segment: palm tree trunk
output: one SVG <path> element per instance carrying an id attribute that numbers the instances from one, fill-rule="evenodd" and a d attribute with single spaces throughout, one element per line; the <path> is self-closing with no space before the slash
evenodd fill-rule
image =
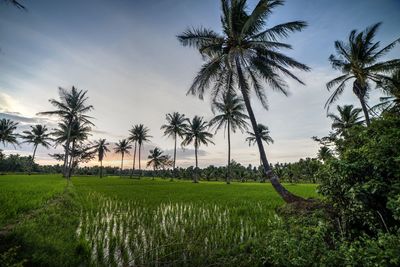
<path id="1" fill-rule="evenodd" d="M 175 132 L 174 141 L 174 155 L 173 166 L 173 170 L 175 170 L 176 162 L 176 153 L 177 139 L 177 135 Z"/>
<path id="2" fill-rule="evenodd" d="M 197 183 L 198 181 L 198 158 L 197 149 L 197 145 L 195 145 L 195 164 L 196 166 L 194 176 L 194 181 L 192 182 Z M 196 143 L 196 140 L 195 141 Z"/>
<path id="3" fill-rule="evenodd" d="M 68 124 L 68 128 L 67 137 L 65 148 L 64 162 L 63 169 L 63 176 L 66 178 L 68 178 L 69 173 L 67 165 L 68 165 L 69 148 L 70 142 L 71 128 L 72 120 L 69 120 Z"/>
<path id="4" fill-rule="evenodd" d="M 242 89 L 242 94 L 245 104 L 255 135 L 261 159 L 263 166 L 265 176 L 269 178 L 271 183 L 276 191 L 282 198 L 286 203 L 290 203 L 300 201 L 304 201 L 304 199 L 291 193 L 279 182 L 279 178 L 275 175 L 270 167 L 269 163 L 267 159 L 266 155 L 261 138 L 257 130 L 257 124 L 251 105 L 248 93 L 245 89 Z"/>
<path id="5" fill-rule="evenodd" d="M 124 154 L 122 151 L 121 165 L 120 176 L 121 178 L 122 176 L 123 168 Z"/>
<path id="6" fill-rule="evenodd" d="M 135 140 L 134 148 L 133 163 L 132 172 L 131 170 L 130 178 L 132 178 L 134 170 L 135 170 L 135 165 L 136 153 L 136 149 L 137 143 Z"/>
<path id="7" fill-rule="evenodd" d="M 31 175 L 33 168 L 34 164 L 34 160 L 36 152 L 38 145 L 39 144 L 35 144 L 33 153 L 32 158 L 32 160 L 29 172 L 28 174 Z"/>
<path id="8" fill-rule="evenodd" d="M 370 119 L 368 109 L 365 102 L 365 97 L 367 89 L 361 85 L 363 83 L 359 82 L 361 81 L 355 80 L 353 84 L 353 91 L 357 97 L 358 97 L 361 104 L 362 109 L 365 117 L 366 125 L 369 126 L 370 124 Z"/>
<path id="9" fill-rule="evenodd" d="M 100 178 L 102 178 L 102 172 L 103 168 L 102 163 L 102 159 L 100 162 Z"/>
<path id="10" fill-rule="evenodd" d="M 361 104 L 361 105 L 365 118 L 365 120 L 367 127 L 370 125 L 370 119 L 368 109 L 365 102 L 365 99 L 361 98 L 359 99 Z"/>
<path id="11" fill-rule="evenodd" d="M 72 174 L 72 170 L 73 160 L 74 158 L 72 154 L 69 158 L 69 163 L 67 164 L 67 168 L 66 170 L 67 172 L 66 176 L 69 181 L 70 179 Z M 75 141 L 73 141 L 72 144 L 72 151 L 74 151 L 75 147 Z"/>
<path id="12" fill-rule="evenodd" d="M 228 119 L 227 131 L 228 129 L 228 157 L 227 172 L 226 183 L 229 184 L 230 184 L 230 173 L 231 157 L 231 153 L 230 136 L 230 122 Z"/>
<path id="13" fill-rule="evenodd" d="M 141 176 L 141 144 L 139 144 L 138 158 L 139 172 L 139 180 Z"/>

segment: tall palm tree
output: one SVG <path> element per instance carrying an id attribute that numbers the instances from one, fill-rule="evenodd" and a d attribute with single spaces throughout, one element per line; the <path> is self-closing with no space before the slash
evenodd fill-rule
<path id="1" fill-rule="evenodd" d="M 90 122 L 90 118 L 86 113 L 92 110 L 93 106 L 87 104 L 88 98 L 86 95 L 88 91 L 79 90 L 73 86 L 71 90 L 67 90 L 59 87 L 59 96 L 60 100 L 50 99 L 49 101 L 57 110 L 42 112 L 38 113 L 38 115 L 46 115 L 57 116 L 65 123 L 66 129 L 66 136 L 64 148 L 65 150 L 64 157 L 63 174 L 66 178 L 70 172 L 68 169 L 69 163 L 68 165 L 69 160 L 71 144 L 71 130 L 74 124 L 89 124 L 94 125 Z"/>
<path id="2" fill-rule="evenodd" d="M 189 121 L 187 129 L 185 132 L 185 134 L 184 138 L 182 142 L 182 146 L 186 146 L 191 144 L 193 143 L 194 144 L 195 154 L 195 160 L 196 172 L 198 169 L 198 148 L 199 148 L 201 144 L 208 145 L 208 143 L 210 143 L 214 144 L 211 139 L 213 135 L 206 130 L 209 126 L 207 122 L 202 119 L 204 118 L 197 116 L 196 116 L 190 121 Z M 194 175 L 194 179 L 193 182 L 197 183 L 198 179 L 197 175 Z"/>
<path id="3" fill-rule="evenodd" d="M 34 148 L 33 150 L 32 161 L 31 167 L 29 171 L 29 175 L 30 175 L 33 168 L 34 161 L 37 148 L 40 145 L 46 148 L 47 148 L 51 145 L 50 143 L 53 139 L 51 138 L 51 134 L 48 130 L 48 128 L 44 125 L 39 125 L 39 124 L 34 126 L 30 126 L 31 130 L 27 131 L 23 131 L 23 135 L 20 137 L 25 140 L 24 143 L 29 143 L 33 144 Z"/>
<path id="4" fill-rule="evenodd" d="M 106 155 L 106 153 L 110 151 L 107 146 L 110 144 L 106 142 L 106 139 L 100 139 L 97 141 L 95 141 L 95 145 L 94 146 L 97 152 L 98 158 L 99 163 L 100 161 L 100 178 L 102 178 L 103 170 L 103 166 L 102 162 Z"/>
<path id="5" fill-rule="evenodd" d="M 274 141 L 270 135 L 270 132 L 268 127 L 258 122 L 256 130 L 260 137 L 262 141 L 263 141 L 268 145 L 274 143 Z M 246 138 L 246 142 L 250 143 L 249 144 L 249 146 L 254 145 L 257 143 L 255 133 L 248 131 L 247 134 L 250 135 Z M 262 161 L 260 156 L 260 165 L 262 165 Z M 264 179 L 261 180 L 264 182 Z"/>
<path id="6" fill-rule="evenodd" d="M 167 166 L 171 165 L 172 162 L 171 161 L 169 155 L 165 155 L 162 153 L 164 153 L 160 148 L 156 147 L 152 150 L 150 150 L 150 154 L 148 157 L 149 161 L 147 163 L 147 167 L 152 166 L 153 168 L 153 170 L 158 170 L 156 169 L 164 168 Z"/>
<path id="7" fill-rule="evenodd" d="M 18 145 L 18 141 L 17 140 L 18 134 L 14 133 L 14 132 L 17 128 L 18 123 L 15 122 L 8 119 L 2 118 L 4 119 L 0 119 L 0 142 L 4 144 L 2 145 L 5 146 L 7 144 Z"/>
<path id="8" fill-rule="evenodd" d="M 166 114 L 166 116 L 167 124 L 162 125 L 160 129 L 164 130 L 164 135 L 169 137 L 173 137 L 174 141 L 174 149 L 173 164 L 173 168 L 175 171 L 176 163 L 176 155 L 177 139 L 178 137 L 182 138 L 184 134 L 187 127 L 187 119 L 184 114 L 181 114 L 177 112 Z"/>
<path id="9" fill-rule="evenodd" d="M 149 128 L 145 127 L 143 124 L 139 124 L 136 131 L 137 131 L 137 135 L 138 153 L 138 160 L 139 170 L 141 170 L 141 149 L 144 144 L 145 143 L 150 141 L 150 138 L 153 137 L 149 135 Z"/>
<path id="10" fill-rule="evenodd" d="M 119 140 L 117 144 L 116 142 L 116 146 L 114 149 L 115 153 L 119 154 L 120 152 L 121 156 L 121 165 L 120 176 L 122 176 L 123 166 L 124 156 L 125 154 L 129 154 L 129 149 L 133 148 L 132 147 L 128 139 L 122 139 L 124 140 Z"/>
<path id="11" fill-rule="evenodd" d="M 227 132 L 228 146 L 228 154 L 227 175 L 226 180 L 227 184 L 230 184 L 230 174 L 231 152 L 231 142 L 230 138 L 231 130 L 234 134 L 238 128 L 242 132 L 247 129 L 248 125 L 246 121 L 249 117 L 243 113 L 245 110 L 245 106 L 242 98 L 239 97 L 229 90 L 226 94 L 224 94 L 214 101 L 212 105 L 212 108 L 214 115 L 217 111 L 218 113 L 209 123 L 210 127 L 215 127 L 215 133 L 222 128 L 224 128 L 224 132 Z"/>
<path id="12" fill-rule="evenodd" d="M 366 28 L 363 32 L 357 32 L 357 30 L 352 30 L 349 35 L 347 43 L 340 41 L 335 41 L 335 49 L 338 56 L 330 55 L 329 60 L 333 68 L 342 71 L 342 75 L 328 82 L 326 86 L 328 90 L 335 88 L 332 94 L 327 101 L 325 106 L 327 107 L 336 101 L 343 92 L 347 81 L 353 80 L 353 91 L 359 100 L 364 114 L 367 126 L 370 126 L 370 120 L 367 102 L 369 92 L 372 88 L 370 82 L 381 82 L 391 80 L 386 74 L 400 67 L 400 59 L 384 61 L 378 61 L 400 41 L 400 38 L 381 49 L 380 48 L 380 42 L 374 42 L 374 36 L 382 23 L 378 23 Z"/>
<path id="13" fill-rule="evenodd" d="M 90 122 L 85 122 L 78 120 L 73 120 L 71 124 L 68 120 L 64 120 L 58 124 L 58 128 L 52 133 L 55 137 L 56 144 L 62 144 L 65 153 L 69 153 L 68 161 L 66 163 L 65 169 L 68 171 L 64 173 L 65 177 L 69 179 L 71 175 L 75 160 L 73 159 L 76 158 L 90 156 L 93 147 L 82 144 L 88 139 L 90 134 L 91 128 Z M 69 140 L 71 144 L 71 147 L 67 149 L 67 140 Z M 65 155 L 62 155 L 64 161 L 65 159 Z"/>
<path id="14" fill-rule="evenodd" d="M 134 144 L 133 158 L 133 162 L 132 169 L 130 177 L 132 178 L 133 173 L 135 169 L 136 154 L 137 146 L 138 137 L 139 131 L 139 125 L 134 125 L 129 131 L 129 136 L 128 140 Z"/>
<path id="15" fill-rule="evenodd" d="M 391 79 L 392 80 L 387 81 L 383 81 L 378 83 L 378 88 L 382 89 L 386 95 L 386 96 L 380 98 L 380 103 L 376 105 L 371 109 L 375 110 L 388 111 L 392 111 L 398 113 L 400 113 L 400 68 L 399 68 L 392 74 Z"/>
<path id="16" fill-rule="evenodd" d="M 361 119 L 360 114 L 362 110 L 358 108 L 354 108 L 353 105 L 346 105 L 342 106 L 338 106 L 337 105 L 338 115 L 330 113 L 328 115 L 329 118 L 333 120 L 332 127 L 332 129 L 336 130 L 336 133 L 342 136 L 346 135 L 347 130 L 356 125 L 361 125 L 364 123 Z"/>
<path id="17" fill-rule="evenodd" d="M 267 108 L 267 99 L 263 85 L 267 84 L 273 89 L 287 95 L 287 83 L 282 79 L 281 75 L 287 76 L 302 84 L 302 82 L 290 69 L 310 70 L 307 66 L 283 54 L 281 49 L 290 49 L 291 45 L 278 41 L 279 38 L 286 37 L 292 32 L 301 31 L 307 24 L 302 21 L 296 21 L 279 24 L 270 28 L 266 28 L 266 20 L 270 15 L 275 7 L 283 5 L 283 0 L 260 0 L 252 12 L 247 11 L 247 0 L 221 0 L 222 8 L 222 14 L 221 18 L 222 26 L 222 34 L 203 27 L 196 29 L 188 29 L 177 37 L 183 46 L 193 47 L 199 51 L 205 61 L 188 92 L 190 94 L 197 95 L 202 99 L 206 90 L 212 89 L 211 96 L 217 96 L 221 90 L 228 88 L 236 88 L 241 92 L 254 132 L 257 127 L 257 122 L 251 105 L 250 98 L 251 90 L 254 92 L 265 108 Z M 269 164 L 260 136 L 256 135 L 256 139 L 263 165 L 265 175 L 270 178 L 272 185 L 286 202 L 298 201 L 303 199 L 292 194 L 282 186 Z"/>

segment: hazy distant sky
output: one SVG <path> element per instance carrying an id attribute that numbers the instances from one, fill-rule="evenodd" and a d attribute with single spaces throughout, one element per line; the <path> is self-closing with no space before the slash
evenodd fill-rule
<path id="1" fill-rule="evenodd" d="M 163 137 L 160 127 L 164 122 L 166 113 L 176 111 L 183 113 L 189 117 L 200 115 L 209 120 L 212 116 L 209 103 L 190 96 L 186 96 L 186 92 L 202 62 L 201 58 L 195 50 L 181 47 L 175 36 L 190 26 L 205 26 L 220 31 L 220 2 L 216 0 L 161 0 L 157 1 L 141 0 L 25 0 L 21 1 L 27 6 L 27 13 L 0 2 L 0 117 L 8 117 L 20 122 L 20 130 L 26 129 L 29 124 L 48 121 L 37 117 L 35 113 L 52 109 L 48 102 L 48 98 L 57 98 L 59 86 L 69 89 L 72 85 L 86 90 L 95 109 L 91 115 L 95 118 L 96 129 L 91 139 L 106 138 L 111 144 L 127 136 L 128 130 L 133 124 L 142 123 L 151 128 L 152 143 L 144 148 L 144 159 L 149 148 L 158 146 L 172 155 L 173 140 Z M 362 0 L 357 1 L 327 0 L 288 0 L 285 5 L 276 9 L 268 22 L 268 26 L 295 20 L 306 20 L 310 26 L 302 32 L 294 34 L 287 41 L 295 47 L 286 53 L 313 68 L 311 72 L 298 74 L 307 84 L 304 87 L 289 80 L 291 95 L 287 98 L 266 88 L 269 99 L 270 109 L 265 111 L 253 97 L 253 104 L 258 122 L 268 125 L 275 143 L 267 147 L 267 154 L 272 162 L 287 162 L 306 157 L 315 157 L 318 147 L 310 138 L 315 135 L 320 136 L 327 134 L 330 129 L 330 122 L 323 107 L 329 95 L 324 84 L 341 73 L 331 69 L 328 60 L 329 55 L 334 52 L 333 44 L 334 40 L 344 40 L 352 29 L 361 29 L 380 21 L 384 22 L 376 38 L 384 45 L 400 37 L 400 0 Z M 226 163 L 226 142 L 222 131 L 215 136 L 215 146 L 201 147 L 199 162 L 201 166 L 211 164 L 220 165 Z M 255 147 L 250 147 L 244 141 L 246 135 L 239 132 L 232 137 L 232 158 L 246 165 L 258 163 L 258 153 Z M 184 151 L 178 151 L 178 166 L 188 166 L 194 163 L 193 149 L 189 147 Z M 350 87 L 337 104 L 358 104 Z M 38 162 L 43 163 L 51 162 L 47 150 L 40 148 L 38 152 Z M 108 154 L 106 165 L 119 165 L 119 156 Z M 386 56 L 392 58 L 400 58 L 400 45 Z M 24 145 L 16 149 L 21 154 L 31 153 L 31 146 Z M 374 93 L 369 101 L 376 103 L 378 95 Z M 6 147 L 6 153 L 15 153 L 14 147 Z M 249 1 L 249 6 L 253 7 L 256 1 Z M 131 163 L 127 159 L 125 167 Z"/>

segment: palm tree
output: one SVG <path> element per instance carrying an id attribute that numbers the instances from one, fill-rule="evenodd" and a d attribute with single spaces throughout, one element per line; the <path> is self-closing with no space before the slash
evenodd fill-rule
<path id="1" fill-rule="evenodd" d="M 243 101 L 243 99 L 234 94 L 230 91 L 229 91 L 221 96 L 213 102 L 212 107 L 213 113 L 218 112 L 219 114 L 215 116 L 211 121 L 210 119 L 209 125 L 215 127 L 215 133 L 223 127 L 225 133 L 227 130 L 228 148 L 228 154 L 227 175 L 226 180 L 227 184 L 230 184 L 230 174 L 231 152 L 230 134 L 231 130 L 234 134 L 238 128 L 240 130 L 243 132 L 248 126 L 247 122 L 248 116 L 244 114 L 245 108 Z"/>
<path id="2" fill-rule="evenodd" d="M 270 136 L 270 132 L 268 127 L 258 122 L 256 130 L 260 137 L 262 141 L 263 141 L 268 145 L 274 143 L 274 141 Z M 254 145 L 257 143 L 255 133 L 248 131 L 247 134 L 250 135 L 246 138 L 246 142 L 250 143 L 249 144 L 249 146 Z M 260 156 L 260 165 L 262 165 L 262 161 Z M 262 182 L 264 182 L 264 179 L 262 179 Z"/>
<path id="3" fill-rule="evenodd" d="M 41 145 L 46 148 L 47 148 L 51 145 L 50 141 L 54 140 L 50 137 L 51 135 L 50 131 L 48 133 L 48 128 L 44 125 L 39 125 L 39 124 L 34 126 L 30 126 L 31 130 L 29 131 L 23 131 L 23 135 L 20 137 L 25 140 L 24 143 L 30 143 L 34 145 L 33 153 L 32 158 L 32 163 L 31 167 L 29 171 L 29 175 L 30 175 L 33 168 L 34 161 L 36 152 L 38 146 Z"/>
<path id="4" fill-rule="evenodd" d="M 177 137 L 183 138 L 183 136 L 187 127 L 187 119 L 184 114 L 181 114 L 177 112 L 166 114 L 166 116 L 167 124 L 162 125 L 160 129 L 164 130 L 164 135 L 170 137 L 172 136 L 174 140 L 174 149 L 173 164 L 173 168 L 175 171 L 176 163 L 176 153 L 177 141 Z"/>
<path id="5" fill-rule="evenodd" d="M 149 140 L 152 136 L 149 135 L 149 128 L 145 127 L 143 124 L 139 124 L 136 130 L 137 139 L 138 149 L 138 158 L 139 170 L 141 170 L 141 149 L 142 145 L 146 142 L 149 142 Z"/>
<path id="6" fill-rule="evenodd" d="M 252 12 L 247 11 L 247 0 L 221 0 L 222 6 L 222 34 L 203 27 L 196 29 L 189 29 L 177 37 L 182 45 L 193 47 L 199 51 L 205 61 L 188 92 L 190 94 L 197 95 L 202 99 L 207 89 L 212 89 L 211 95 L 216 96 L 223 90 L 236 88 L 241 92 L 254 132 L 257 127 L 257 122 L 250 101 L 250 96 L 252 89 L 265 108 L 267 108 L 267 99 L 263 84 L 267 84 L 273 89 L 287 95 L 287 83 L 282 79 L 281 75 L 287 76 L 302 84 L 302 82 L 290 69 L 310 70 L 307 66 L 283 54 L 280 50 L 292 48 L 289 44 L 278 41 L 279 38 L 286 37 L 292 32 L 301 31 L 307 24 L 302 21 L 293 21 L 266 28 L 266 20 L 274 8 L 283 4 L 281 0 L 260 0 Z M 270 178 L 272 184 L 276 190 L 287 203 L 303 199 L 292 194 L 281 185 L 278 178 L 272 170 L 266 156 L 261 137 L 256 134 L 256 139 L 263 165 L 265 175 Z"/>
<path id="7" fill-rule="evenodd" d="M 336 130 L 336 133 L 342 136 L 344 136 L 349 128 L 350 128 L 356 125 L 361 125 L 364 123 L 359 119 L 361 119 L 359 115 L 362 111 L 362 110 L 358 108 L 354 108 L 353 105 L 346 105 L 342 106 L 337 106 L 337 109 L 339 114 L 337 115 L 330 113 L 327 116 L 333 120 L 332 127 L 332 129 Z"/>
<path id="8" fill-rule="evenodd" d="M 17 140 L 18 134 L 15 134 L 14 132 L 17 128 L 18 123 L 15 122 L 8 119 L 2 118 L 4 119 L 0 119 L 0 142 L 3 143 L 3 146 L 6 146 L 6 144 L 18 145 L 18 141 Z"/>
<path id="9" fill-rule="evenodd" d="M 133 164 L 131 173 L 130 177 L 132 178 L 133 173 L 135 169 L 136 153 L 138 137 L 139 129 L 139 125 L 135 125 L 129 130 L 130 134 L 128 139 L 129 141 L 134 143 L 133 160 Z"/>
<path id="10" fill-rule="evenodd" d="M 120 152 L 121 156 L 121 167 L 120 176 L 122 176 L 123 166 L 124 156 L 125 154 L 129 154 L 129 149 L 133 148 L 132 147 L 130 144 L 129 140 L 125 139 L 121 140 L 119 140 L 117 144 L 116 142 L 116 146 L 114 149 L 115 153 L 119 154 Z"/>
<path id="11" fill-rule="evenodd" d="M 391 77 L 391 81 L 383 81 L 378 83 L 378 87 L 384 91 L 384 93 L 388 96 L 381 97 L 380 100 L 382 102 L 376 105 L 371 109 L 375 110 L 388 111 L 392 111 L 396 113 L 400 113 L 400 68 L 394 72 Z"/>
<path id="12" fill-rule="evenodd" d="M 74 159 L 89 157 L 92 150 L 92 146 L 82 144 L 88 139 L 91 129 L 91 123 L 78 120 L 73 120 L 71 124 L 66 119 L 58 124 L 58 128 L 52 133 L 55 137 L 56 144 L 62 144 L 64 148 L 65 153 L 68 151 L 69 155 L 68 161 L 66 164 L 65 168 L 68 172 L 64 173 L 65 177 L 69 179 L 71 176 L 75 160 Z M 69 140 L 71 144 L 71 148 L 67 149 L 67 140 Z M 63 155 L 63 160 L 65 160 L 65 154 Z"/>
<path id="13" fill-rule="evenodd" d="M 330 148 L 326 146 L 322 146 L 322 148 L 321 146 L 318 152 L 318 156 L 317 156 L 321 161 L 325 162 L 330 159 L 333 158 L 333 154 L 331 149 Z"/>
<path id="14" fill-rule="evenodd" d="M 208 143 L 210 143 L 214 144 L 211 139 L 213 135 L 206 130 L 209 126 L 207 122 L 203 121 L 203 117 L 195 116 L 189 123 L 187 129 L 186 129 L 184 138 L 182 142 L 182 146 L 186 146 L 192 143 L 194 144 L 195 154 L 195 160 L 196 172 L 198 169 L 198 148 L 199 148 L 201 144 L 208 145 Z M 194 180 L 192 181 L 196 183 L 198 182 L 197 175 L 194 175 Z"/>
<path id="15" fill-rule="evenodd" d="M 59 96 L 60 100 L 50 99 L 49 101 L 56 109 L 56 110 L 38 113 L 38 115 L 45 115 L 58 116 L 65 124 L 66 136 L 64 148 L 65 150 L 64 157 L 63 174 L 66 178 L 70 172 L 68 168 L 71 140 L 71 129 L 74 124 L 87 124 L 94 125 L 89 121 L 90 117 L 85 114 L 93 109 L 93 105 L 87 105 L 88 98 L 86 95 L 88 91 L 79 90 L 73 86 L 71 90 L 67 90 L 59 87 Z"/>
<path id="16" fill-rule="evenodd" d="M 107 146 L 110 144 L 106 142 L 106 139 L 100 139 L 97 141 L 95 141 L 95 146 L 94 146 L 97 152 L 98 156 L 98 160 L 100 163 L 100 178 L 102 178 L 103 171 L 103 167 L 102 163 L 104 158 L 106 155 L 106 153 L 110 151 Z"/>
<path id="17" fill-rule="evenodd" d="M 387 61 L 377 61 L 393 48 L 400 39 L 398 39 L 379 50 L 380 42 L 374 42 L 374 36 L 382 23 L 378 23 L 366 28 L 363 32 L 357 32 L 357 30 L 352 30 L 348 38 L 348 42 L 338 41 L 335 42 L 335 49 L 338 56 L 332 55 L 328 58 L 334 69 L 341 70 L 343 74 L 327 83 L 327 89 L 330 90 L 335 87 L 334 91 L 327 101 L 325 105 L 327 107 L 336 101 L 343 92 L 347 81 L 353 80 L 353 91 L 359 100 L 364 114 L 367 127 L 371 124 L 367 104 L 368 95 L 371 88 L 370 82 L 377 83 L 390 80 L 386 73 L 390 72 L 399 67 L 400 67 L 400 59 L 396 59 Z"/>
<path id="18" fill-rule="evenodd" d="M 149 161 L 147 163 L 147 167 L 152 166 L 154 171 L 161 168 L 165 168 L 166 166 L 170 166 L 172 162 L 171 161 L 169 155 L 163 155 L 164 152 L 160 149 L 160 148 L 156 147 L 152 150 L 150 150 L 150 154 L 148 157 Z"/>

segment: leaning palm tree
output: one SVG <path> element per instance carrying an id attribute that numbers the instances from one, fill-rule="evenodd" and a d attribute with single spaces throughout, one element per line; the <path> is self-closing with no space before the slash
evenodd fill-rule
<path id="1" fill-rule="evenodd" d="M 145 142 L 149 142 L 151 137 L 153 137 L 149 135 L 149 128 L 145 127 L 143 124 L 139 124 L 136 130 L 137 131 L 137 135 L 138 153 L 138 160 L 139 170 L 141 170 L 141 149 Z"/>
<path id="2" fill-rule="evenodd" d="M 367 126 L 370 126 L 370 120 L 367 101 L 369 93 L 372 87 L 371 82 L 377 83 L 391 80 L 386 74 L 400 67 L 400 59 L 384 61 L 378 61 L 400 41 L 400 38 L 379 50 L 380 42 L 374 42 L 375 35 L 381 24 L 380 22 L 367 28 L 361 32 L 357 32 L 357 30 L 352 30 L 348 38 L 348 42 L 338 41 L 335 42 L 335 49 L 338 56 L 330 55 L 329 60 L 333 68 L 342 71 L 342 75 L 328 82 L 326 86 L 328 90 L 335 88 L 332 94 L 327 101 L 325 105 L 327 107 L 336 101 L 343 92 L 346 86 L 346 82 L 353 80 L 353 91 L 360 102 L 365 118 Z"/>
<path id="3" fill-rule="evenodd" d="M 214 144 L 211 139 L 213 135 L 206 130 L 209 126 L 207 122 L 202 119 L 204 118 L 197 116 L 195 116 L 189 123 L 187 129 L 186 129 L 184 138 L 182 142 L 182 146 L 186 146 L 191 144 L 193 143 L 194 144 L 195 154 L 195 162 L 196 170 L 198 170 L 198 148 L 199 148 L 201 144 L 208 145 L 208 143 L 210 143 Z M 198 178 L 197 175 L 194 175 L 193 182 L 196 183 L 198 182 Z"/>
<path id="4" fill-rule="evenodd" d="M 124 140 L 119 140 L 117 144 L 116 142 L 116 147 L 114 148 L 114 152 L 118 154 L 121 154 L 121 163 L 120 176 L 122 176 L 123 166 L 124 156 L 125 154 L 129 154 L 129 151 L 132 147 L 128 139 L 122 139 Z"/>
<path id="5" fill-rule="evenodd" d="M 149 161 L 147 163 L 147 167 L 152 166 L 154 171 L 160 169 L 160 168 L 164 168 L 170 165 L 171 163 L 171 161 L 169 155 L 165 155 L 162 153 L 164 153 L 160 148 L 156 147 L 152 150 L 150 150 L 150 154 L 148 157 Z"/>
<path id="6" fill-rule="evenodd" d="M 354 108 L 353 105 L 345 105 L 343 106 L 337 106 L 338 114 L 338 115 L 330 113 L 328 115 L 329 118 L 333 120 L 332 127 L 332 129 L 336 131 L 336 134 L 343 136 L 346 135 L 346 134 L 348 130 L 356 125 L 361 125 L 364 123 L 361 119 L 360 114 L 362 110 L 358 108 Z"/>
<path id="7" fill-rule="evenodd" d="M 224 128 L 224 132 L 227 132 L 228 150 L 228 159 L 226 181 L 227 184 L 230 184 L 230 174 L 231 152 L 231 142 L 230 138 L 231 130 L 234 134 L 238 128 L 242 132 L 247 129 L 248 125 L 246 121 L 249 117 L 243 113 L 245 110 L 243 99 L 239 97 L 229 90 L 226 94 L 224 94 L 214 101 L 212 105 L 212 108 L 214 115 L 217 111 L 218 113 L 209 123 L 210 126 L 215 128 L 215 133 L 222 128 Z"/>
<path id="8" fill-rule="evenodd" d="M 257 127 L 257 122 L 250 101 L 251 90 L 254 92 L 265 108 L 267 108 L 267 99 L 263 84 L 268 84 L 272 89 L 288 95 L 287 84 L 280 76 L 285 75 L 302 84 L 302 82 L 290 69 L 310 70 L 307 66 L 283 54 L 281 49 L 290 49 L 291 45 L 278 41 L 283 37 L 287 37 L 290 33 L 302 30 L 307 24 L 302 21 L 296 21 L 280 24 L 266 29 L 266 20 L 277 6 L 284 5 L 282 0 L 261 0 L 250 13 L 247 9 L 247 0 L 221 0 L 222 6 L 222 29 L 221 33 L 206 28 L 188 29 L 177 37 L 182 45 L 193 47 L 199 51 L 205 61 L 188 92 L 190 94 L 197 95 L 202 99 L 206 90 L 211 89 L 212 97 L 217 96 L 220 92 L 229 88 L 229 90 L 237 89 L 241 92 L 254 132 Z M 281 185 L 278 178 L 273 172 L 267 159 L 260 135 L 256 135 L 256 140 L 262 161 L 265 175 L 270 178 L 272 185 L 285 201 L 291 202 L 303 199 L 292 194 Z"/>
<path id="9" fill-rule="evenodd" d="M 59 96 L 60 100 L 50 99 L 49 101 L 57 110 L 42 112 L 38 113 L 38 115 L 45 115 L 58 116 L 63 122 L 66 127 L 66 136 L 64 148 L 65 150 L 64 156 L 63 173 L 64 177 L 67 177 L 70 172 L 68 168 L 70 160 L 71 138 L 71 130 L 74 124 L 89 124 L 94 125 L 90 121 L 90 117 L 85 114 L 92 110 L 93 106 L 87 104 L 88 98 L 86 95 L 88 91 L 79 90 L 73 86 L 71 90 L 67 90 L 59 87 Z"/>
<path id="10" fill-rule="evenodd" d="M 134 125 L 129 131 L 130 134 L 129 135 L 128 140 L 134 144 L 133 158 L 133 162 L 132 169 L 130 176 L 132 178 L 133 173 L 135 169 L 136 153 L 137 148 L 137 144 L 139 132 L 139 125 Z"/>
<path id="11" fill-rule="evenodd" d="M 0 120 L 0 141 L 5 147 L 7 144 L 18 145 L 18 141 L 17 140 L 18 134 L 14 133 L 17 128 L 18 123 L 15 122 L 4 118 Z"/>
<path id="12" fill-rule="evenodd" d="M 106 154 L 106 153 L 110 151 L 107 146 L 110 144 L 106 142 L 106 139 L 99 139 L 97 142 L 96 140 L 94 146 L 97 152 L 98 158 L 99 163 L 100 161 L 100 174 L 99 172 L 100 178 L 102 178 L 103 174 L 103 159 L 105 158 Z"/>
<path id="13" fill-rule="evenodd" d="M 174 141 L 174 149 L 173 164 L 173 168 L 175 171 L 176 163 L 176 155 L 177 139 L 178 137 L 182 138 L 184 134 L 187 127 L 187 119 L 184 114 L 181 114 L 177 112 L 173 112 L 175 113 L 170 113 L 166 115 L 167 124 L 162 125 L 160 129 L 164 130 L 164 135 L 169 137 L 173 137 Z"/>
<path id="14" fill-rule="evenodd" d="M 24 143 L 30 143 L 34 146 L 31 165 L 29 172 L 29 176 L 30 175 L 33 168 L 36 151 L 38 146 L 40 145 L 46 148 L 47 148 L 52 145 L 49 143 L 54 140 L 51 138 L 51 134 L 48 130 L 48 128 L 44 125 L 37 125 L 33 126 L 30 126 L 31 130 L 27 131 L 23 131 L 23 135 L 20 137 L 25 140 Z"/>

